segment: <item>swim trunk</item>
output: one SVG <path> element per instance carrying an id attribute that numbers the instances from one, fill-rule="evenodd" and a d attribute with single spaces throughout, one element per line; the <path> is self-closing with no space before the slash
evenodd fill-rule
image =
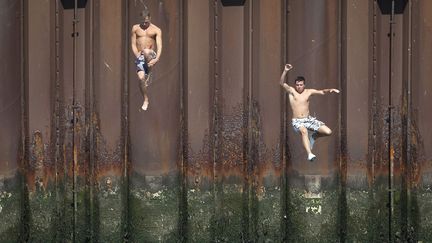
<path id="1" fill-rule="evenodd" d="M 149 74 L 149 67 L 146 59 L 144 55 L 144 52 L 141 52 L 140 56 L 137 57 L 135 61 L 135 63 L 137 67 L 137 72 L 142 71 L 144 71 L 146 75 Z M 152 50 L 151 50 L 150 54 L 150 58 L 153 59 L 157 58 L 156 57 L 156 52 Z"/>
<path id="2" fill-rule="evenodd" d="M 315 131 L 316 133 L 321 126 L 326 124 L 318 120 L 314 117 L 310 116 L 307 117 L 303 118 L 293 118 L 292 121 L 292 125 L 295 131 L 298 132 L 299 132 L 300 127 L 302 126 L 309 130 Z"/>

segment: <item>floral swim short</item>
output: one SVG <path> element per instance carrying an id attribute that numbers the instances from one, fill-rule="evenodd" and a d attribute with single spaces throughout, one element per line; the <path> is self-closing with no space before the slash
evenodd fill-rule
<path id="1" fill-rule="evenodd" d="M 293 118 L 292 121 L 292 125 L 295 131 L 299 133 L 301 125 L 309 130 L 316 131 L 324 124 L 326 124 L 318 120 L 314 117 L 310 116 L 307 117 L 303 118 Z"/>

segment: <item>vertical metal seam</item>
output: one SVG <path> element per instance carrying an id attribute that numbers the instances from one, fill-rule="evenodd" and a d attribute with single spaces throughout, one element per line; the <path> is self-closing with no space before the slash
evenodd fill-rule
<path id="1" fill-rule="evenodd" d="M 59 180 L 59 171 L 58 169 L 60 158 L 60 111 L 59 113 L 60 107 L 60 95 L 59 90 L 60 84 L 59 55 L 60 42 L 59 39 L 59 4 L 58 0 L 55 0 L 55 62 L 55 102 L 54 108 L 55 118 L 55 122 L 54 126 L 55 130 L 55 156 L 54 161 L 55 175 L 55 179 L 56 207 L 56 211 L 59 218 L 60 216 L 60 208 L 59 201 L 60 203 Z"/>
<path id="2" fill-rule="evenodd" d="M 181 156 L 180 161 L 180 189 L 179 215 L 180 219 L 179 232 L 181 242 L 186 242 L 187 240 L 188 207 L 187 202 L 187 184 L 188 162 L 188 94 L 187 71 L 187 34 L 183 33 L 187 30 L 187 0 L 180 1 L 179 34 L 179 54 L 181 62 L 179 71 L 180 87 L 180 111 L 181 113 L 180 130 Z"/>
<path id="3" fill-rule="evenodd" d="M 121 115 L 123 146 L 123 176 L 122 180 L 124 192 L 123 193 L 124 207 L 123 211 L 124 223 L 123 229 L 124 241 L 127 241 L 130 233 L 129 222 L 130 218 L 129 197 L 129 155 L 129 66 L 128 62 L 129 58 L 129 42 L 127 41 L 129 38 L 129 18 L 130 0 L 125 0 L 127 1 L 122 1 L 124 9 L 124 43 L 123 52 L 124 50 L 123 61 L 124 64 L 123 69 L 123 87 L 122 97 L 123 101 Z"/>
<path id="4" fill-rule="evenodd" d="M 412 1 L 409 1 L 409 34 L 409 42 L 408 69 L 408 79 L 407 81 L 408 87 L 407 93 L 408 91 L 408 96 L 407 117 L 407 125 L 408 123 L 407 132 L 408 137 L 407 142 L 407 155 L 408 153 L 407 165 L 411 165 L 411 145 L 409 137 L 410 139 L 411 132 L 412 106 L 412 66 L 413 60 L 412 62 L 413 48 L 413 42 L 412 38 L 413 34 L 413 28 L 412 26 L 413 22 L 412 17 L 413 19 L 412 8 Z M 409 189 L 408 194 L 410 191 Z M 412 182 L 411 179 L 410 182 Z"/>
<path id="5" fill-rule="evenodd" d="M 389 80 L 388 107 L 388 149 L 389 149 L 388 153 L 389 159 L 388 163 L 389 171 L 388 186 L 389 212 L 388 210 L 389 216 L 389 220 L 388 224 L 389 230 L 389 242 L 392 242 L 392 228 L 393 206 L 394 208 L 393 201 L 393 178 L 394 164 L 392 138 L 392 134 L 391 130 L 392 124 L 392 91 L 392 68 L 393 36 L 393 29 L 395 10 L 395 0 L 392 0 L 392 6 L 390 18 L 390 25 L 389 48 Z"/>
<path id="6" fill-rule="evenodd" d="M 253 236 L 251 239 L 251 233 L 256 233 L 251 230 L 255 228 L 255 225 L 252 229 L 253 220 L 251 220 L 253 216 L 252 212 L 253 202 L 253 196 L 255 193 L 252 188 L 254 184 L 252 181 L 254 180 L 253 176 L 254 168 L 256 165 L 257 159 L 253 151 L 257 151 L 255 138 L 254 133 L 258 131 L 254 130 L 253 122 L 254 117 L 253 116 L 253 77 L 254 77 L 252 72 L 253 68 L 253 26 L 254 0 L 249 0 L 250 4 L 249 9 L 248 38 L 249 45 L 248 52 L 248 58 L 249 56 L 248 65 L 248 70 L 249 74 L 248 81 L 248 127 L 248 149 L 247 154 L 248 174 L 247 176 L 248 180 L 248 195 L 249 193 L 248 202 L 248 215 L 249 213 L 248 222 L 249 220 L 248 229 L 248 236 L 247 240 L 255 241 L 256 240 Z"/>
<path id="7" fill-rule="evenodd" d="M 369 173 L 369 185 L 372 190 L 375 183 L 375 165 L 377 158 L 377 135 L 376 133 L 377 127 L 375 123 L 378 119 L 377 119 L 377 85 L 377 59 L 376 55 L 377 45 L 377 19 L 376 0 L 370 0 L 369 3 L 370 4 L 369 9 L 372 13 L 372 20 L 369 25 L 372 29 L 372 37 L 369 38 L 370 48 L 370 54 L 372 57 L 372 62 L 370 66 L 371 70 L 369 73 L 370 80 L 368 84 L 369 86 L 368 90 L 370 95 L 368 97 L 369 118 L 368 123 L 369 128 L 368 131 L 368 158 L 367 169 Z M 373 192 L 370 196 L 374 197 Z"/>
<path id="8" fill-rule="evenodd" d="M 216 241 L 216 234 L 215 234 L 217 225 L 216 222 L 217 206 L 217 202 L 218 198 L 216 185 L 217 175 L 216 169 L 217 155 L 217 141 L 218 137 L 217 118 L 217 81 L 218 77 L 217 66 L 218 66 L 217 43 L 218 33 L 217 35 L 218 27 L 217 20 L 218 16 L 217 7 L 217 0 L 213 0 L 209 5 L 209 16 L 210 36 L 213 37 L 213 48 L 210 48 L 210 55 L 213 59 L 213 63 L 210 64 L 209 67 L 212 72 L 213 73 L 209 73 L 209 107 L 211 111 L 211 116 L 209 120 L 209 143 L 210 145 L 209 160 L 211 163 L 212 168 L 211 172 L 212 182 L 212 195 L 214 204 L 213 205 L 213 211 L 214 219 L 211 223 L 211 229 L 210 236 L 212 241 Z"/>
<path id="9" fill-rule="evenodd" d="M 287 241 L 289 232 L 288 217 L 289 190 L 288 188 L 289 184 L 288 177 L 288 165 L 289 161 L 288 150 L 287 114 L 288 116 L 287 97 L 286 92 L 280 88 L 280 115 L 281 113 L 280 122 L 281 122 L 280 127 L 280 159 L 282 171 L 281 176 L 281 183 L 283 190 L 283 195 L 281 201 L 281 205 L 283 205 L 283 211 L 280 218 L 282 227 L 280 238 L 281 236 L 281 241 Z M 281 61 L 283 65 L 287 63 L 288 55 L 288 25 L 289 21 L 288 17 L 288 13 L 289 0 L 281 0 L 282 9 L 281 20 L 281 30 L 282 34 L 281 49 Z"/>
<path id="10" fill-rule="evenodd" d="M 90 9 L 90 16 L 89 20 L 90 22 L 88 25 L 90 29 L 89 34 L 90 43 L 89 54 L 90 65 L 89 66 L 89 76 L 87 81 L 89 85 L 89 89 L 87 92 L 90 94 L 88 98 L 89 100 L 89 106 L 87 107 L 89 116 L 87 117 L 88 123 L 87 125 L 89 130 L 88 140 L 89 142 L 89 163 L 90 171 L 89 186 L 90 222 L 89 224 L 90 228 L 90 242 L 95 242 L 95 233 L 94 226 L 95 222 L 94 217 L 94 193 L 93 188 L 95 184 L 95 151 L 93 122 L 94 104 L 94 79 L 95 81 L 94 72 L 94 53 L 93 51 L 95 46 L 94 43 L 94 33 L 93 29 L 94 21 L 94 2 L 90 1 L 89 5 Z"/>
<path id="11" fill-rule="evenodd" d="M 213 74 L 212 107 L 213 107 L 212 122 L 213 134 L 211 134 L 212 140 L 213 140 L 212 145 L 212 150 L 213 174 L 213 192 L 214 200 L 216 204 L 214 209 L 216 214 L 217 210 L 217 202 L 218 198 L 216 185 L 217 177 L 217 169 L 218 157 L 217 155 L 219 143 L 219 138 L 218 136 L 220 132 L 219 129 L 219 124 L 218 117 L 219 113 L 218 104 L 218 85 L 217 87 L 218 79 L 218 65 L 219 67 L 218 59 L 219 55 L 218 54 L 218 36 L 219 38 L 218 29 L 218 0 L 213 0 L 213 15 L 214 13 L 213 20 L 213 38 L 214 44 L 213 48 L 214 56 L 213 70 L 214 74 Z"/>
<path id="12" fill-rule="evenodd" d="M 407 208 L 406 206 L 407 214 L 407 224 L 408 230 L 412 224 L 411 220 L 411 202 L 410 197 L 412 178 L 411 179 L 412 174 L 411 159 L 411 146 L 410 142 L 411 128 L 411 93 L 412 71 L 412 28 L 413 30 L 412 23 L 412 1 L 408 1 L 409 12 L 408 21 L 408 55 L 407 62 L 408 60 L 407 69 L 407 97 L 406 106 L 407 104 L 406 111 L 406 139 L 405 137 L 406 154 L 405 169 L 408 183 L 406 184 L 407 198 Z"/>
<path id="13" fill-rule="evenodd" d="M 72 123 L 73 135 L 72 143 L 73 143 L 72 147 L 73 153 L 73 242 L 76 242 L 76 238 L 77 216 L 77 168 L 78 164 L 77 157 L 78 150 L 76 141 L 77 137 L 76 120 L 76 41 L 77 33 L 76 35 L 77 11 L 77 1 L 79 0 L 74 0 L 73 24 L 73 70 L 72 75 L 73 85 L 72 110 L 72 116 L 73 118 Z"/>
<path id="14" fill-rule="evenodd" d="M 347 92 L 346 69 L 346 54 L 347 56 L 346 48 L 347 28 L 346 24 L 347 18 L 347 8 L 345 0 L 339 0 L 339 4 L 338 37 L 339 41 L 338 50 L 339 61 L 338 65 L 339 67 L 338 71 L 339 85 L 342 91 L 342 93 L 339 99 L 339 149 L 339 182 L 339 219 L 338 217 L 339 225 L 339 239 L 342 243 L 346 241 L 347 229 L 347 215 L 346 192 L 347 161 L 347 112 Z"/>
<path id="15" fill-rule="evenodd" d="M 28 95 L 28 70 L 26 67 L 27 63 L 28 51 L 27 44 L 28 46 L 28 25 L 26 17 L 28 14 L 28 1 L 21 0 L 21 10 L 20 21 L 21 35 L 20 39 L 21 59 L 20 82 L 21 86 L 20 89 L 21 97 L 20 101 L 21 115 L 20 127 L 21 131 L 21 162 L 19 170 L 21 174 L 21 197 L 22 195 L 21 204 L 21 219 L 20 236 L 17 238 L 21 241 L 29 241 L 29 231 L 30 217 L 29 207 L 28 188 L 26 178 L 26 166 L 29 160 L 28 148 L 29 146 L 29 138 L 28 115 L 28 105 L 27 101 Z"/>
<path id="16" fill-rule="evenodd" d="M 373 59 L 372 72 L 372 105 L 373 111 L 371 123 L 372 138 L 373 148 L 371 159 L 372 159 L 371 164 L 371 168 L 372 184 L 376 183 L 375 182 L 375 165 L 377 156 L 376 155 L 376 145 L 377 145 L 375 119 L 374 119 L 377 113 L 377 85 L 378 87 L 377 80 L 377 24 L 377 15 L 376 0 L 373 0 L 373 38 L 372 42 L 373 46 L 372 49 L 373 51 L 372 55 Z"/>
<path id="17" fill-rule="evenodd" d="M 245 102 L 243 106 L 245 107 L 243 116 L 246 120 L 244 122 L 245 130 L 243 145 L 243 152 L 244 156 L 243 160 L 245 163 L 244 167 L 245 171 L 244 183 L 247 188 L 246 192 L 247 204 L 247 217 L 245 218 L 247 221 L 243 227 L 244 231 L 244 241 L 254 241 L 253 236 L 251 239 L 252 229 L 255 227 L 252 227 L 253 222 L 252 218 L 253 196 L 253 191 L 252 184 L 253 177 L 252 177 L 256 159 L 253 152 L 255 149 L 253 118 L 253 82 L 252 65 L 253 55 L 252 51 L 253 45 L 253 5 L 254 0 L 249 0 L 247 7 L 247 22 L 246 24 L 247 28 L 243 30 L 246 31 L 245 35 L 247 43 L 247 52 L 243 55 L 248 59 L 243 61 L 247 62 L 245 73 L 247 77 L 243 80 L 244 84 L 243 101 Z"/>

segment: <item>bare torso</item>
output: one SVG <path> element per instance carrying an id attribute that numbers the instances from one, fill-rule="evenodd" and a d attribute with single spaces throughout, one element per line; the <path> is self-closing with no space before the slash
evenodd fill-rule
<path id="1" fill-rule="evenodd" d="M 311 91 L 309 89 L 305 89 L 301 94 L 296 91 L 289 93 L 289 98 L 290 104 L 293 114 L 292 118 L 304 118 L 309 116 L 309 99 L 311 95 Z"/>
<path id="2" fill-rule="evenodd" d="M 148 28 L 144 29 L 138 24 L 137 23 L 134 27 L 135 32 L 136 36 L 136 46 L 138 50 L 140 52 L 146 49 L 150 49 L 155 50 L 156 48 L 156 44 L 155 46 L 156 40 L 156 36 L 158 32 L 158 27 L 154 26 L 156 25 L 151 24 Z"/>

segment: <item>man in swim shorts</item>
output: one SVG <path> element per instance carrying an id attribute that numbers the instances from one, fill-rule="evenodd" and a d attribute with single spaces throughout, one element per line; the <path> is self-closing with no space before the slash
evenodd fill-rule
<path id="1" fill-rule="evenodd" d="M 290 105 L 293 113 L 292 120 L 292 125 L 295 131 L 301 133 L 303 145 L 308 155 L 308 160 L 312 161 L 316 159 L 316 156 L 311 152 L 315 141 L 318 137 L 331 135 L 332 131 L 325 124 L 309 114 L 309 100 L 312 95 L 323 95 L 327 93 L 333 93 L 331 92 L 339 93 L 340 91 L 336 89 L 325 89 L 321 90 L 311 89 L 305 89 L 305 78 L 299 75 L 295 80 L 295 87 L 289 86 L 285 81 L 286 73 L 292 68 L 292 64 L 286 64 L 280 79 L 280 85 L 288 92 Z"/>
<path id="2" fill-rule="evenodd" d="M 150 84 L 151 72 L 152 67 L 158 62 L 162 52 L 162 33 L 160 28 L 151 23 L 150 13 L 146 6 L 140 15 L 142 18 L 142 23 L 133 25 L 131 33 L 131 44 L 132 50 L 136 58 L 135 62 L 137 69 L 137 74 L 140 81 L 140 90 L 143 96 L 144 100 L 141 110 L 147 110 L 149 105 L 149 99 L 147 93 L 147 88 Z"/>

